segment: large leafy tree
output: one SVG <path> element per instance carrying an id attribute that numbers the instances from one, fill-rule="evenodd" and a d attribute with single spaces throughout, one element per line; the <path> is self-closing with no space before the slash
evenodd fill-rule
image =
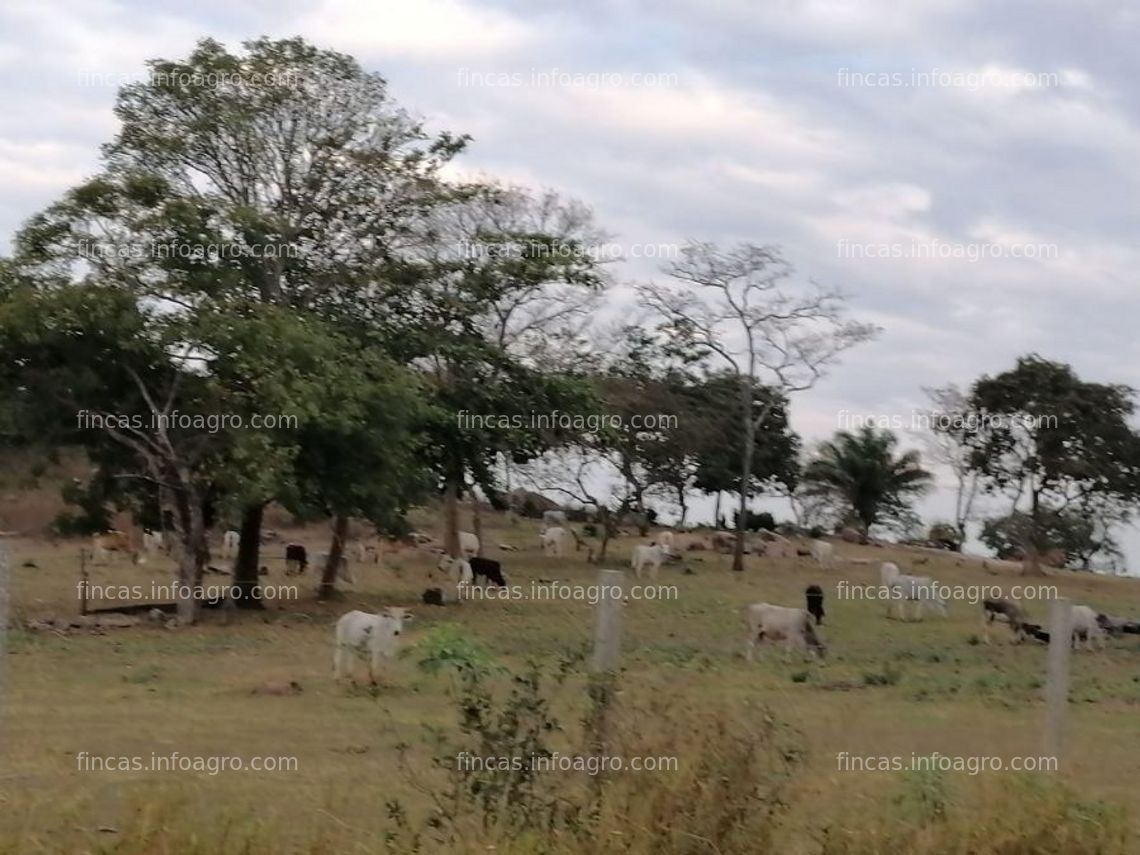
<path id="1" fill-rule="evenodd" d="M 106 148 L 102 172 L 32 219 L 17 243 L 20 266 L 41 276 L 73 277 L 122 290 L 196 326 L 199 318 L 222 319 L 237 339 L 259 304 L 314 317 L 314 329 L 335 329 L 361 337 L 361 347 L 389 350 L 383 336 L 414 320 L 416 290 L 404 254 L 431 237 L 422 226 L 429 211 L 452 194 L 437 177 L 440 169 L 464 146 L 465 139 L 448 134 L 431 136 L 390 98 L 384 80 L 341 53 L 317 49 L 300 39 L 258 39 L 234 54 L 213 40 L 203 40 L 185 60 L 154 60 L 147 81 L 122 88 L 115 108 L 122 130 Z M 242 507 L 242 543 L 235 575 L 238 585 L 256 586 L 258 533 L 262 506 L 275 495 L 307 493 L 308 488 L 262 475 L 325 477 L 312 467 L 262 466 L 246 453 L 243 479 L 231 478 L 227 486 L 230 502 Z M 264 433 L 252 445 L 268 458 L 287 459 L 298 440 L 317 443 L 321 416 L 329 415 L 333 443 L 343 428 L 333 413 L 302 405 L 309 418 L 304 434 Z M 360 467 L 350 473 L 363 482 L 384 477 Z M 321 364 L 321 359 L 300 359 L 298 370 Z M 364 434 L 381 446 L 385 438 L 377 431 Z M 316 341 L 302 333 L 296 342 Z"/>
<path id="2" fill-rule="evenodd" d="M 1067 365 L 1031 355 L 1020 358 L 1013 369 L 994 376 L 983 376 L 973 384 L 964 416 L 957 428 L 960 441 L 970 448 L 970 467 L 981 476 L 986 492 L 1003 494 L 1011 499 L 1011 511 L 1024 510 L 1029 522 L 1025 537 L 1025 573 L 1040 573 L 1038 554 L 1050 514 L 1076 508 L 1107 523 L 1126 521 L 1140 491 L 1140 439 L 1129 423 L 1134 411 L 1133 391 L 1125 386 L 1084 381 Z"/>
<path id="3" fill-rule="evenodd" d="M 922 467 L 919 453 L 913 450 L 897 453 L 898 439 L 892 432 L 867 426 L 854 433 L 842 431 L 819 446 L 813 459 L 804 467 L 803 480 L 808 491 L 827 498 L 844 516 L 857 522 L 866 534 L 873 526 L 907 521 L 911 515 L 911 502 L 931 487 L 932 475 Z"/>
<path id="4" fill-rule="evenodd" d="M 1120 549 L 1104 520 L 1097 515 L 1087 514 L 1076 508 L 1062 511 L 1046 507 L 1041 512 L 1036 526 L 1026 513 L 1019 511 L 985 521 L 980 534 L 980 540 L 1002 559 L 1023 559 L 1030 542 L 1039 556 L 1059 551 L 1065 566 L 1085 570 L 1091 569 L 1094 559 L 1101 558 L 1115 564 L 1121 557 Z"/>

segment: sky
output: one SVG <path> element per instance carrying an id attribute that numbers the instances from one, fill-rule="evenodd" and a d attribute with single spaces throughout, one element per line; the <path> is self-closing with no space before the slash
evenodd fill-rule
<path id="1" fill-rule="evenodd" d="M 23 220 L 97 169 L 99 146 L 113 137 L 115 87 L 143 75 L 145 59 L 184 57 L 199 38 L 211 36 L 235 49 L 244 38 L 297 35 L 350 54 L 388 79 L 393 97 L 433 128 L 471 134 L 473 141 L 456 169 L 557 191 L 590 204 L 626 259 L 614 273 L 624 283 L 662 277 L 661 262 L 686 238 L 779 245 L 802 281 L 840 288 L 848 295 L 853 316 L 883 328 L 878 339 L 851 352 L 817 387 L 793 400 L 792 425 L 811 440 L 828 435 L 860 415 L 909 421 L 927 386 L 960 384 L 1011 368 L 1019 355 L 1032 352 L 1071 364 L 1084 379 L 1140 386 L 1140 337 L 1135 335 L 1140 222 L 1139 6 L 1110 0 L 996 0 L 718 0 L 480 2 L 476 0 L 202 0 L 193 4 L 104 0 L 6 0 L 0 8 L 0 253 Z M 923 503 L 926 516 L 945 516 L 950 501 L 944 489 Z M 1133 573 L 1140 570 L 1140 536 L 1132 529 L 1124 535 Z"/>

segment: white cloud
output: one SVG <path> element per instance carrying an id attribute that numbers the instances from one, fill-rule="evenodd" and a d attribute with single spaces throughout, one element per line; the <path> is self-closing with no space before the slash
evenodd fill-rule
<path id="1" fill-rule="evenodd" d="M 461 0 L 416 0 L 412 2 L 387 2 L 375 0 L 325 0 L 291 26 L 311 39 L 350 52 L 383 60 L 409 58 L 436 63 L 446 63 L 499 56 L 540 40 L 542 33 L 524 20 L 499 9 Z"/>

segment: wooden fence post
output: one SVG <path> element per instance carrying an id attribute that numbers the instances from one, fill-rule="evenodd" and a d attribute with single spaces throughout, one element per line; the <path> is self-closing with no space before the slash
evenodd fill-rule
<path id="1" fill-rule="evenodd" d="M 9 568 L 7 546 L 0 539 L 0 753 L 4 750 L 8 740 L 4 732 L 6 715 L 5 708 L 7 696 L 7 666 L 9 615 Z"/>
<path id="2" fill-rule="evenodd" d="M 1056 757 L 1059 771 L 1064 745 L 1064 733 L 1070 685 L 1070 671 L 1072 636 L 1072 602 L 1064 597 L 1051 601 L 1050 620 L 1050 639 L 1047 658 L 1048 668 L 1046 690 L 1046 718 L 1044 736 L 1044 756 Z"/>
<path id="3" fill-rule="evenodd" d="M 617 671 L 620 661 L 621 615 L 623 606 L 624 576 L 621 570 L 599 570 L 599 584 L 601 593 L 596 606 L 594 648 L 591 669 L 595 672 Z"/>

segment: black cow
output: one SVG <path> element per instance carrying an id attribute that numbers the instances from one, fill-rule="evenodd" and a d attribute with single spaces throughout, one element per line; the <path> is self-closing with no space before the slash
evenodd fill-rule
<path id="1" fill-rule="evenodd" d="M 805 592 L 806 600 L 806 610 L 814 616 L 817 624 L 822 625 L 825 614 L 823 603 L 824 599 L 823 591 L 819 585 L 813 584 L 806 588 Z"/>
<path id="2" fill-rule="evenodd" d="M 444 592 L 440 587 L 425 589 L 422 595 L 422 600 L 425 605 L 432 605 L 443 606 L 445 601 L 444 598 Z"/>
<path id="3" fill-rule="evenodd" d="M 286 574 L 288 576 L 303 574 L 307 568 L 308 563 L 307 552 L 304 546 L 300 544 L 287 544 L 285 550 Z"/>
<path id="4" fill-rule="evenodd" d="M 503 575 L 500 562 L 477 556 L 468 559 L 476 583 L 482 576 L 488 584 L 493 584 L 499 587 L 506 587 L 507 583 Z"/>

